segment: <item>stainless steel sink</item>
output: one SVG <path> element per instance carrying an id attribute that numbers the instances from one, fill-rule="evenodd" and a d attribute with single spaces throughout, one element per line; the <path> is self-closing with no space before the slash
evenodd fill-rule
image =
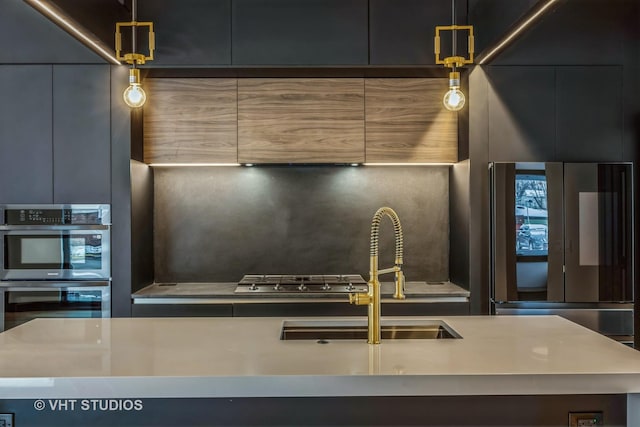
<path id="1" fill-rule="evenodd" d="M 280 340 L 315 340 L 319 341 L 340 340 L 367 340 L 367 324 L 358 320 L 336 321 L 303 321 L 285 321 L 284 320 Z M 443 321 L 437 320 L 426 320 L 424 321 L 406 321 L 382 322 L 381 329 L 381 339 L 453 339 L 462 338 L 459 334 Z"/>

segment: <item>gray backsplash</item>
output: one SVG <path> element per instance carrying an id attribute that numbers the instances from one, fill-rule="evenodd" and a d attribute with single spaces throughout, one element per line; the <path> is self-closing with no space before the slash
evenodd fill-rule
<path id="1" fill-rule="evenodd" d="M 237 281 L 246 273 L 291 274 L 330 274 L 357 273 L 368 279 L 369 263 L 370 223 L 375 211 L 382 206 L 389 206 L 398 213 L 404 232 L 404 269 L 407 280 L 443 281 L 449 278 L 449 175 L 447 166 L 378 167 L 374 166 L 349 167 L 335 166 L 260 166 L 256 167 L 231 167 L 155 168 L 154 237 L 155 276 L 156 282 L 208 282 Z M 394 257 L 393 225 L 388 219 L 383 219 L 380 236 L 380 268 L 392 267 Z M 382 279 L 392 280 L 392 275 Z"/>

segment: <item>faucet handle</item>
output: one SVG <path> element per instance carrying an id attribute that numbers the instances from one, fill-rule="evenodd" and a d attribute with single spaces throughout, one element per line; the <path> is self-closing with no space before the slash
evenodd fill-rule
<path id="1" fill-rule="evenodd" d="M 349 296 L 349 300 L 350 304 L 359 305 L 368 305 L 371 301 L 371 299 L 368 293 L 350 293 Z"/>
<path id="2" fill-rule="evenodd" d="M 405 299 L 406 297 L 404 292 L 405 288 L 405 278 L 403 273 L 402 270 L 398 270 L 395 274 L 395 292 L 393 296 L 394 299 Z"/>

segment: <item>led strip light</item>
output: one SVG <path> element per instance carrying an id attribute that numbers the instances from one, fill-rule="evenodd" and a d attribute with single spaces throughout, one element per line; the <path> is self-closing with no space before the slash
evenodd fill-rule
<path id="1" fill-rule="evenodd" d="M 515 38 L 519 35 L 558 0 L 550 0 L 530 17 L 523 22 L 494 47 L 488 54 L 483 56 L 478 62 L 479 65 L 482 65 L 488 62 L 494 56 L 503 49 Z"/>
<path id="2" fill-rule="evenodd" d="M 24 0 L 29 4 L 35 8 L 66 30 L 80 41 L 99 55 L 114 64 L 119 65 L 121 64 L 114 55 L 114 53 L 103 47 L 101 43 L 91 38 L 85 29 L 74 23 L 70 18 L 65 16 L 44 1 L 38 0 Z"/>

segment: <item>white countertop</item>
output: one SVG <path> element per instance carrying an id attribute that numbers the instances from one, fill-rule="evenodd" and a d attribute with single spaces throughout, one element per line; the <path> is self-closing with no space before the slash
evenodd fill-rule
<path id="1" fill-rule="evenodd" d="M 461 316 L 457 317 L 438 317 L 459 333 L 463 339 L 433 340 L 385 340 L 379 345 L 369 345 L 360 340 L 333 341 L 328 344 L 319 344 L 314 341 L 281 341 L 279 337 L 283 318 L 38 319 L 0 334 L 0 398 L 80 398 L 89 395 L 96 398 L 311 396 L 574 394 L 640 392 L 640 353 L 605 337 L 557 316 Z M 428 318 L 383 318 L 383 321 L 403 322 L 428 320 Z M 317 318 L 313 320 L 352 320 L 348 318 Z"/>

